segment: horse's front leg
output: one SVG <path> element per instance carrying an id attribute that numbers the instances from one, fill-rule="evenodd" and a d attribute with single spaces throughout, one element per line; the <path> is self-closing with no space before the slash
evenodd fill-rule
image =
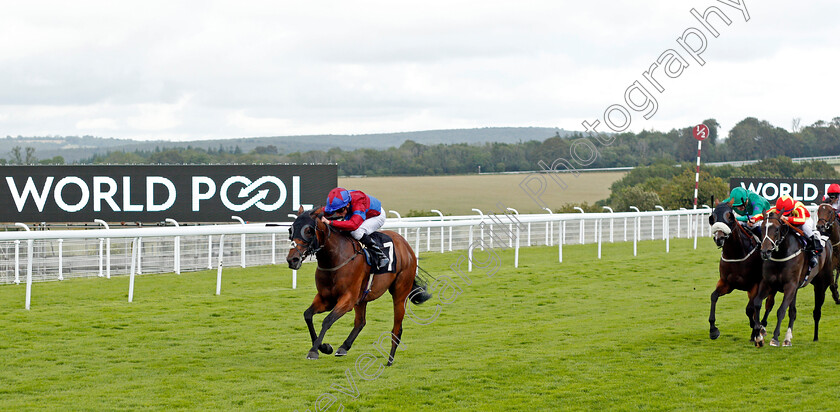
<path id="1" fill-rule="evenodd" d="M 774 306 L 775 302 L 775 292 L 770 292 L 765 300 L 765 312 L 762 318 L 761 323 L 762 326 L 766 327 L 768 323 L 768 318 L 770 312 Z"/>
<path id="2" fill-rule="evenodd" d="M 798 286 L 798 279 L 797 281 L 786 284 L 783 289 L 784 297 L 782 303 L 777 312 L 777 323 L 770 345 L 773 346 L 779 346 L 778 337 L 779 339 L 781 325 L 785 316 L 785 312 L 794 305 Z M 792 312 L 793 315 L 789 321 L 789 331 L 792 331 L 792 324 L 795 318 L 795 306 Z"/>
<path id="3" fill-rule="evenodd" d="M 770 292 L 769 286 L 762 280 L 759 283 L 757 292 L 752 301 L 753 306 L 753 310 L 752 314 L 753 318 L 753 328 L 750 340 L 753 341 L 756 347 L 761 347 L 764 343 L 764 335 L 762 332 L 763 327 L 759 321 L 759 319 L 761 304 L 764 299 Z"/>
<path id="4" fill-rule="evenodd" d="M 313 317 L 316 314 L 321 313 L 327 310 L 327 304 L 321 299 L 320 295 L 316 295 L 311 306 L 304 312 L 304 316 L 310 335 L 312 343 L 316 342 L 317 336 L 314 328 Z M 332 349 L 330 345 L 327 344 L 320 347 L 321 351 L 326 354 L 332 353 Z"/>
<path id="5" fill-rule="evenodd" d="M 711 299 L 710 312 L 709 318 L 710 328 L 709 335 L 712 340 L 716 339 L 720 336 L 720 332 L 715 324 L 716 320 L 715 316 L 716 306 L 717 301 L 719 297 L 728 293 L 729 293 L 729 286 L 723 279 L 719 279 L 719 280 L 715 289 L 712 293 L 710 299 Z M 749 310 L 747 315 L 750 315 Z"/>
<path id="6" fill-rule="evenodd" d="M 355 306 L 355 314 L 354 327 L 348 337 L 336 352 L 336 356 L 345 356 L 351 347 L 353 343 L 365 325 L 366 323 L 366 308 L 367 302 L 362 302 Z"/>
<path id="7" fill-rule="evenodd" d="M 313 345 L 307 355 L 307 359 L 318 359 L 319 355 L 318 353 L 319 349 L 326 354 L 331 354 L 333 350 L 330 344 L 322 343 L 327 330 L 332 326 L 332 324 L 342 316 L 353 308 L 353 300 L 351 294 L 346 294 L 341 297 L 336 305 L 328 315 L 327 315 L 322 323 L 322 328 L 320 333 L 317 338 L 313 341 Z"/>

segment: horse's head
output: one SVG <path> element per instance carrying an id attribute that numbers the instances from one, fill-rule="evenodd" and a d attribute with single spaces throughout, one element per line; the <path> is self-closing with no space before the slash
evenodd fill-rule
<path id="1" fill-rule="evenodd" d="M 323 234 L 329 231 L 329 226 L 321 222 L 319 218 L 323 216 L 323 208 L 319 208 L 307 211 L 304 211 L 301 207 L 295 220 L 289 230 L 291 243 L 289 252 L 286 259 L 291 269 L 295 270 L 299 269 L 306 258 L 320 250 L 324 243 Z M 319 239 L 319 233 L 321 233 L 321 239 Z"/>
<path id="2" fill-rule="evenodd" d="M 722 247 L 731 234 L 735 224 L 737 224 L 731 205 L 725 201 L 717 205 L 709 217 L 709 224 L 712 226 L 713 238 L 718 247 Z"/>
<path id="3" fill-rule="evenodd" d="M 818 207 L 817 212 L 817 229 L 824 235 L 828 235 L 833 226 L 837 220 L 837 215 L 833 207 L 829 204 L 823 203 Z"/>
<path id="4" fill-rule="evenodd" d="M 761 253 L 762 259 L 767 260 L 773 252 L 777 251 L 783 242 L 789 228 L 787 224 L 781 220 L 781 215 L 774 212 L 765 215 L 764 222 L 764 237 L 761 244 Z"/>

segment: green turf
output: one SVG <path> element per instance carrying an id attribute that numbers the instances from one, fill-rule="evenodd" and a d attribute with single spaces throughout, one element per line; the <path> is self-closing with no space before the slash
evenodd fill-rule
<path id="1" fill-rule="evenodd" d="M 31 312 L 23 309 L 24 285 L 0 286 L 0 324 L 4 333 L 0 343 L 0 410 L 173 410 L 316 410 L 315 402 L 323 393 L 334 394 L 345 410 L 749 410 L 832 410 L 840 407 L 836 386 L 840 357 L 840 309 L 829 300 L 824 308 L 820 342 L 812 342 L 813 288 L 801 291 L 793 348 L 755 348 L 749 343 L 743 291 L 720 298 L 718 309 L 719 340 L 708 339 L 709 296 L 717 278 L 717 251 L 708 239 L 702 239 L 696 252 L 687 240 L 672 241 L 670 254 L 665 254 L 663 241 L 641 242 L 638 257 L 632 257 L 632 243 L 605 244 L 603 260 L 598 261 L 593 244 L 564 248 L 564 263 L 556 263 L 557 248 L 523 248 L 520 267 L 514 270 L 511 251 L 501 252 L 501 269 L 491 278 L 478 269 L 471 273 L 469 286 L 449 268 L 462 253 L 421 254 L 421 265 L 439 277 L 450 275 L 463 291 L 451 304 L 441 305 L 439 318 L 426 326 L 407 321 L 404 330 L 405 351 L 398 351 L 395 364 L 370 381 L 360 379 L 353 364 L 362 353 L 378 354 L 371 344 L 392 326 L 390 294 L 369 305 L 367 326 L 346 358 L 322 355 L 316 362 L 304 359 L 310 345 L 302 315 L 313 295 L 312 264 L 300 272 L 298 290 L 291 290 L 288 268 L 225 268 L 222 296 L 215 296 L 215 272 L 139 276 L 133 304 L 126 303 L 128 278 L 88 279 L 34 284 Z M 346 316 L 326 336 L 336 348 L 351 330 L 352 316 Z M 345 370 L 350 370 L 359 394 L 355 399 L 330 386 L 348 386 Z M 439 302 L 433 300 L 416 309 L 417 316 L 430 316 Z"/>

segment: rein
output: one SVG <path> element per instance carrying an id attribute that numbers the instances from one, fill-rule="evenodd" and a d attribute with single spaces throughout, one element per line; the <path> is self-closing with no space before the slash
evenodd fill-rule
<path id="1" fill-rule="evenodd" d="M 734 226 L 737 226 L 739 231 L 749 239 L 751 245 L 753 240 L 755 241 L 755 246 L 742 258 L 735 259 L 725 258 L 722 251 L 720 261 L 731 263 L 736 263 L 746 261 L 754 252 L 760 248 L 761 241 L 755 234 L 750 232 L 739 223 L 736 221 Z M 718 230 L 724 233 L 728 239 L 732 231 L 724 222 L 715 222 L 712 227 L 713 230 Z"/>
<path id="2" fill-rule="evenodd" d="M 352 243 L 354 251 L 353 255 L 349 258 L 344 261 L 340 264 L 334 267 L 330 268 L 325 268 L 318 265 L 316 269 L 328 272 L 334 272 L 340 269 L 348 264 L 355 259 L 359 255 L 363 253 L 361 247 L 357 248 L 357 242 L 353 241 Z M 332 232 L 330 224 L 325 224 L 326 230 L 321 233 L 326 232 L 326 238 L 321 246 L 317 248 L 318 249 L 313 252 L 316 253 L 322 249 L 326 244 Z M 318 228 L 316 223 L 316 233 L 318 232 Z M 315 240 L 317 241 L 317 235 Z"/>

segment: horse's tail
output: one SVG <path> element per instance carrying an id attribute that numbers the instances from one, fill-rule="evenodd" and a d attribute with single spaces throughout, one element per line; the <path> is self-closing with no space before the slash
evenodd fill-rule
<path id="1" fill-rule="evenodd" d="M 418 274 L 414 279 L 412 290 L 409 296 L 409 298 L 413 304 L 419 305 L 425 302 L 431 298 L 432 294 L 428 290 L 428 282 L 424 278 L 420 276 L 418 271 Z M 418 270 L 423 272 L 428 276 L 428 272 L 418 266 Z"/>

